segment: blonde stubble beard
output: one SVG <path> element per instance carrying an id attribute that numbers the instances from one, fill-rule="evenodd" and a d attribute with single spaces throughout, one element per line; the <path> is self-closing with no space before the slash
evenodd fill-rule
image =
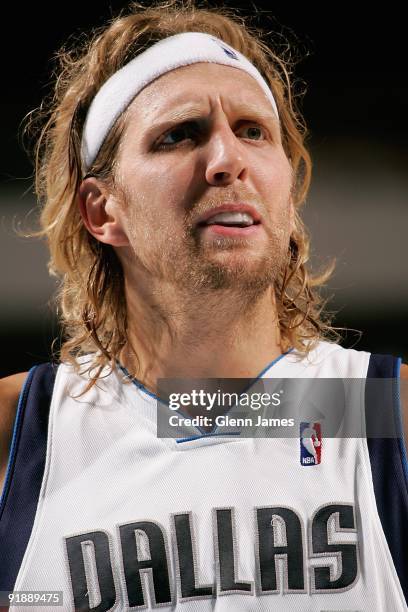
<path id="1" fill-rule="evenodd" d="M 139 196 L 138 203 L 142 206 L 135 206 L 135 200 L 128 194 L 124 194 L 124 209 L 126 213 L 129 235 L 136 266 L 157 283 L 173 284 L 176 291 L 181 291 L 186 301 L 191 297 L 194 301 L 199 296 L 206 299 L 214 298 L 219 301 L 221 293 L 223 300 L 228 300 L 228 296 L 241 302 L 241 308 L 251 308 L 255 301 L 276 283 L 288 261 L 289 256 L 290 224 L 287 206 L 279 206 L 273 222 L 264 226 L 267 236 L 267 244 L 261 255 L 251 256 L 251 265 L 244 253 L 248 239 L 223 238 L 204 245 L 191 221 L 192 216 L 189 212 L 184 215 L 182 235 L 177 237 L 171 234 L 166 226 L 150 210 Z M 229 262 L 216 261 L 212 255 L 220 247 L 226 254 Z M 155 252 L 146 253 L 137 246 L 141 244 L 156 244 Z M 232 262 L 229 256 L 229 251 L 236 251 L 236 256 Z M 206 210 L 210 207 L 207 204 L 200 207 Z M 198 206 L 194 215 L 199 214 Z"/>

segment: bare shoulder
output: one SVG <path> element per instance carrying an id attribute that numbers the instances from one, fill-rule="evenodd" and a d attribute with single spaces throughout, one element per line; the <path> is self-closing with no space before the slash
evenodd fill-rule
<path id="1" fill-rule="evenodd" d="M 408 383 L 401 384 L 401 402 L 403 425 L 404 430 L 405 446 L 408 450 Z M 402 364 L 400 371 L 400 377 L 404 380 L 408 380 L 408 364 Z"/>
<path id="2" fill-rule="evenodd" d="M 24 383 L 29 372 L 22 372 L 5 377 L 0 379 L 0 424 L 3 420 L 5 411 L 5 407 L 18 401 L 19 396 Z"/>
<path id="3" fill-rule="evenodd" d="M 2 491 L 8 459 L 12 435 L 14 421 L 16 413 L 20 393 L 27 376 L 29 372 L 22 372 L 0 379 L 0 493 Z"/>
<path id="4" fill-rule="evenodd" d="M 402 363 L 400 372 L 401 378 L 408 379 L 408 364 L 403 364 Z"/>

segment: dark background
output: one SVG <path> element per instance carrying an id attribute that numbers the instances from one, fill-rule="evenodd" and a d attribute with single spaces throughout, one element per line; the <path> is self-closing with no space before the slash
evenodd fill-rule
<path id="1" fill-rule="evenodd" d="M 319 265 L 336 255 L 338 267 L 328 292 L 335 295 L 330 308 L 339 311 L 334 324 L 361 330 L 361 340 L 356 332 L 348 332 L 343 345 L 373 352 L 390 352 L 408 358 L 408 343 L 406 331 L 408 296 L 406 265 L 407 203 L 408 81 L 406 65 L 405 26 L 402 10 L 388 3 L 384 8 L 358 11 L 358 4 L 300 4 L 282 9 L 283 3 L 276 3 L 268 10 L 269 20 L 260 13 L 259 23 L 284 34 L 297 45 L 304 58 L 295 69 L 295 78 L 308 84 L 302 108 L 309 130 L 309 144 L 314 162 L 314 178 L 305 209 L 305 219 L 311 230 L 314 245 L 313 262 Z M 42 244 L 14 237 L 12 226 L 36 205 L 30 188 L 32 167 L 19 142 L 20 123 L 25 115 L 39 104 L 48 90 L 52 55 L 70 36 L 100 25 L 125 6 L 124 2 L 75 2 L 47 7 L 45 3 L 10 4 L 3 12 L 3 36 L 1 40 L 2 72 L 0 174 L 0 340 L 0 376 L 26 370 L 36 363 L 50 359 L 51 341 L 58 336 L 58 327 L 48 301 L 57 284 L 47 276 L 46 251 Z M 246 15 L 265 10 L 266 2 L 242 3 Z M 227 2 L 229 7 L 240 3 Z M 210 2 L 213 7 L 222 3 Z"/>

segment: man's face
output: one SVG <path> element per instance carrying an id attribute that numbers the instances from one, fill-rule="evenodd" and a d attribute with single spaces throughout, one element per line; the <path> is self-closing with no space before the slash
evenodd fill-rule
<path id="1" fill-rule="evenodd" d="M 117 197 L 130 247 L 120 247 L 117 252 L 123 263 L 126 275 L 136 284 L 147 280 L 165 282 L 189 291 L 202 290 L 231 289 L 244 292 L 262 292 L 273 282 L 286 259 L 291 228 L 291 167 L 282 147 L 279 124 L 270 103 L 256 81 L 242 70 L 215 64 L 202 63 L 180 68 L 164 75 L 145 88 L 134 100 L 128 110 L 125 129 L 119 149 L 116 170 L 116 181 L 120 188 Z M 219 217 L 216 224 L 203 223 L 203 218 L 224 204 L 250 205 L 250 217 Z M 226 226 L 232 222 L 249 223 L 254 216 L 258 223 L 245 228 Z"/>

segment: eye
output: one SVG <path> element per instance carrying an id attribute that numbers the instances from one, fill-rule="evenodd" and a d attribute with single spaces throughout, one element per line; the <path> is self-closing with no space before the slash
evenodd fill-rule
<path id="1" fill-rule="evenodd" d="M 159 139 L 154 146 L 154 150 L 167 150 L 174 149 L 182 145 L 183 141 L 190 140 L 197 141 L 197 140 L 204 129 L 195 122 L 189 121 L 176 126 L 172 128 L 163 135 Z M 251 140 L 262 141 L 267 139 L 267 132 L 264 127 L 256 123 L 248 123 L 243 127 L 239 128 L 238 132 L 246 131 L 247 135 L 244 134 L 243 137 Z"/>
<path id="2" fill-rule="evenodd" d="M 250 124 L 239 130 L 242 131 L 247 131 L 248 136 L 245 136 L 251 140 L 262 140 L 266 138 L 267 137 L 266 130 L 261 126 L 257 124 Z"/>
<path id="3" fill-rule="evenodd" d="M 174 148 L 183 141 L 192 137 L 197 138 L 198 128 L 195 124 L 191 122 L 186 122 L 188 123 L 181 124 L 170 130 L 156 143 L 155 148 L 158 149 Z"/>

